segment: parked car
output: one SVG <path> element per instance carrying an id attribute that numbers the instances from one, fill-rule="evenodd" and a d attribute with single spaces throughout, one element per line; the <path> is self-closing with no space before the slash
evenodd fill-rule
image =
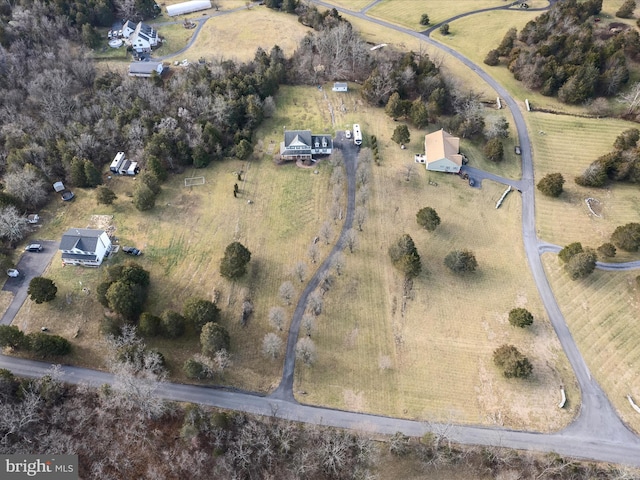
<path id="1" fill-rule="evenodd" d="M 76 195 L 72 192 L 67 190 L 68 191 L 64 191 L 61 195 L 63 201 L 68 201 L 72 200 L 75 196 Z"/>
<path id="2" fill-rule="evenodd" d="M 519 155 L 521 154 L 521 150 L 520 146 L 515 146 L 514 149 L 516 154 Z"/>
<path id="3" fill-rule="evenodd" d="M 131 255 L 138 256 L 142 254 L 142 252 L 138 249 L 134 247 L 128 246 L 123 246 L 122 249 L 124 253 Z"/>
<path id="4" fill-rule="evenodd" d="M 20 274 L 20 272 L 16 269 L 8 269 L 7 271 L 7 275 L 10 277 L 15 278 L 19 276 Z"/>
<path id="5" fill-rule="evenodd" d="M 29 244 L 25 249 L 26 252 L 38 252 L 42 251 L 43 248 L 41 244 L 37 243 L 32 243 L 34 244 Z"/>

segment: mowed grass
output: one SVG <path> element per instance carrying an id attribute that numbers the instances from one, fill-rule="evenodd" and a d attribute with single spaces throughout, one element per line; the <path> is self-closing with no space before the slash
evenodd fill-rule
<path id="1" fill-rule="evenodd" d="M 640 415 L 633 410 L 626 397 L 631 395 L 636 404 L 640 404 L 640 327 L 637 321 L 640 308 L 640 293 L 636 279 L 638 272 L 607 272 L 597 270 L 587 278 L 579 281 L 570 280 L 554 254 L 544 254 L 543 260 L 548 277 L 567 323 L 592 374 L 607 393 L 609 399 L 615 407 L 623 420 L 635 431 L 640 431 Z"/>
<path id="2" fill-rule="evenodd" d="M 480 9 L 505 5 L 502 0 L 458 0 L 454 2 L 446 0 L 432 0 L 428 2 L 419 3 L 414 0 L 383 0 L 376 5 L 367 12 L 369 16 L 375 17 L 419 31 L 424 30 L 430 26 L 440 23 L 456 15 Z M 420 25 L 420 17 L 425 13 L 429 15 L 430 25 L 426 26 Z"/>
<path id="3" fill-rule="evenodd" d="M 298 365 L 295 389 L 301 402 L 422 419 L 504 425 L 550 431 L 569 423 L 579 404 L 579 394 L 566 359 L 547 320 L 528 270 L 520 238 L 521 202 L 517 194 L 512 194 L 499 211 L 494 206 L 505 187 L 486 181 L 482 189 L 472 189 L 458 177 L 427 172 L 417 164 L 411 181 L 404 180 L 403 167 L 413 161 L 411 150 L 401 150 L 389 140 L 395 124 L 385 117 L 383 111 L 359 105 L 358 110 L 344 117 L 358 116 L 364 135 L 376 134 L 381 151 L 382 167 L 374 165 L 367 219 L 355 254 L 345 253 L 347 265 L 342 276 L 334 275 L 334 285 L 325 296 L 324 312 L 317 318 L 317 332 L 312 335 L 319 351 L 317 364 L 310 368 Z M 403 316 L 401 279 L 388 260 L 387 250 L 391 242 L 403 233 L 411 234 L 422 257 L 424 271 L 414 282 L 412 297 Z M 536 372 L 532 381 L 506 381 L 492 364 L 491 353 L 501 343 L 514 343 L 531 358 Z M 481 267 L 477 273 L 457 278 L 443 266 L 443 257 L 454 248 L 474 249 Z M 443 223 L 434 234 L 420 229 L 415 222 L 416 211 L 423 206 L 432 206 L 439 212 Z M 531 331 L 512 328 L 507 321 L 508 310 L 517 306 L 527 307 L 537 319 Z M 571 406 L 565 411 L 557 410 L 560 383 L 568 387 Z M 388 357 L 392 368 L 384 370 L 378 366 L 382 357 Z M 412 140 L 410 149 L 418 148 L 422 140 Z M 439 186 L 428 185 L 428 178 Z"/>
<path id="4" fill-rule="evenodd" d="M 578 240 L 586 246 L 596 247 L 609 240 L 611 234 L 618 225 L 640 221 L 640 205 L 635 184 L 611 183 L 604 188 L 588 188 L 578 186 L 574 180 L 592 162 L 605 153 L 612 151 L 615 138 L 624 130 L 638 127 L 634 123 L 611 119 L 591 119 L 532 112 L 526 115 L 533 146 L 533 153 L 536 181 L 548 173 L 561 172 L 565 179 L 564 192 L 557 200 L 536 193 L 536 220 L 539 238 L 562 246 Z M 602 213 L 600 219 L 590 213 L 585 202 L 586 198 L 594 198 L 601 202 Z M 621 261 L 635 259 L 637 255 L 620 251 L 614 260 Z"/>
<path id="5" fill-rule="evenodd" d="M 201 170 L 192 170 L 172 177 L 164 184 L 154 209 L 147 213 L 136 212 L 129 197 L 137 182 L 135 178 L 112 178 L 108 184 L 119 196 L 112 207 L 96 206 L 92 191 L 77 190 L 77 200 L 71 204 L 54 204 L 50 212 L 46 212 L 47 224 L 40 233 L 43 238 L 57 239 L 70 226 L 87 227 L 90 223 L 89 213 L 112 215 L 120 245 L 134 244 L 145 253 L 135 260 L 151 272 L 151 287 L 146 310 L 158 315 L 165 309 L 180 310 L 188 297 L 217 298 L 223 313 L 222 324 L 231 332 L 233 365 L 225 374 L 222 382 L 246 389 L 266 392 L 275 386 L 281 372 L 281 360 L 267 361 L 261 353 L 262 339 L 272 328 L 268 323 L 268 310 L 279 304 L 278 290 L 282 282 L 292 279 L 291 270 L 297 261 L 309 262 L 309 276 L 314 271 L 307 258 L 307 248 L 326 218 L 331 191 L 328 184 L 329 169 L 323 162 L 314 169 L 300 169 L 291 164 L 276 166 L 267 151 L 277 152 L 285 120 L 291 128 L 325 124 L 323 119 L 313 119 L 314 111 L 321 118 L 322 92 L 316 89 L 283 88 L 283 94 L 278 100 L 282 114 L 266 121 L 258 135 L 256 159 L 246 162 L 229 159 Z M 59 290 L 56 300 L 50 304 L 34 305 L 28 300 L 15 322 L 28 331 L 36 331 L 43 325 L 73 341 L 76 354 L 70 359 L 88 367 L 104 368 L 104 350 L 98 326 L 105 312 L 95 299 L 95 287 L 101 281 L 102 269 L 85 269 L 78 267 L 61 267 L 58 253 L 44 275 L 55 280 Z M 235 240 L 242 242 L 252 253 L 248 274 L 235 284 L 220 277 L 218 269 L 225 246 Z M 184 360 L 200 350 L 197 337 L 192 335 L 175 342 L 150 338 L 147 345 L 159 349 L 166 357 L 174 379 L 184 380 L 181 370 Z M 241 303 L 249 297 L 254 305 L 254 313 L 247 327 L 240 326 Z M 202 186 L 184 187 L 184 177 L 204 176 L 207 182 Z M 105 264 L 129 260 L 121 252 Z M 305 98 L 298 106 L 286 107 L 292 98 Z M 241 191 L 238 199 L 232 196 L 233 184 L 237 182 Z M 326 255 L 330 246 L 320 245 L 320 255 Z M 244 171 L 242 181 L 238 182 L 236 173 Z M 292 312 L 292 306 L 287 308 L 288 321 Z M 82 288 L 89 288 L 89 294 L 83 293 Z"/>
<path id="6" fill-rule="evenodd" d="M 274 45 L 278 45 L 287 57 L 292 55 L 301 39 L 311 30 L 298 22 L 296 16 L 278 12 L 264 7 L 258 7 L 248 10 L 243 10 L 226 15 L 213 17 L 207 21 L 191 48 L 182 56 L 192 61 L 202 58 L 209 59 L 216 58 L 246 61 L 253 59 L 257 48 L 261 47 L 268 52 Z"/>

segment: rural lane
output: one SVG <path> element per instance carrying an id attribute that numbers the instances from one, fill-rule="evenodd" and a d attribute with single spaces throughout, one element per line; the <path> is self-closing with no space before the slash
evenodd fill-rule
<path id="1" fill-rule="evenodd" d="M 621 442 L 616 439 L 609 439 L 607 431 L 594 431 L 587 435 L 580 431 L 572 432 L 566 430 L 552 434 L 545 434 L 484 427 L 453 425 L 402 419 L 302 405 L 291 401 L 248 393 L 201 386 L 169 383 L 162 383 L 157 386 L 156 395 L 168 400 L 194 403 L 311 424 L 350 429 L 367 433 L 391 435 L 399 431 L 411 436 L 419 437 L 430 431 L 454 442 L 462 444 L 503 447 L 542 452 L 555 452 L 561 455 L 640 467 L 640 442 Z M 114 383 L 116 377 L 104 372 L 69 366 L 60 366 L 60 379 L 71 384 L 83 384 L 95 386 Z M 0 355 L 0 368 L 6 368 L 23 377 L 40 377 L 49 372 L 50 364 Z"/>

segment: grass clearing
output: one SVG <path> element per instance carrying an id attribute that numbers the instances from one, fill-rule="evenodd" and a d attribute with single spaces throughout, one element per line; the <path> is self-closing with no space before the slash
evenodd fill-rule
<path id="1" fill-rule="evenodd" d="M 300 40 L 311 30 L 298 22 L 296 16 L 278 12 L 262 7 L 257 7 L 250 10 L 243 10 L 226 15 L 210 18 L 203 27 L 191 48 L 182 56 L 191 61 L 195 61 L 203 57 L 207 59 L 216 58 L 229 59 L 239 61 L 247 61 L 253 59 L 257 48 L 261 47 L 268 52 L 274 45 L 278 45 L 283 51 L 286 56 L 291 56 L 297 47 Z M 238 25 L 242 25 L 242 29 L 238 29 Z"/>
<path id="2" fill-rule="evenodd" d="M 471 188 L 457 176 L 429 173 L 417 164 L 411 182 L 404 181 L 403 166 L 413 161 L 411 152 L 422 144 L 422 138 L 412 130 L 412 144 L 403 152 L 390 139 L 394 125 L 381 110 L 362 106 L 357 111 L 364 135 L 377 135 L 382 158 L 382 167 L 374 166 L 367 220 L 359 237 L 360 245 L 355 255 L 345 254 L 347 266 L 325 298 L 325 310 L 317 319 L 318 332 L 313 336 L 319 351 L 318 364 L 311 368 L 298 367 L 295 390 L 307 392 L 297 398 L 303 402 L 412 418 L 486 424 L 503 424 L 515 428 L 532 428 L 546 431 L 559 428 L 570 421 L 579 402 L 579 394 L 571 371 L 542 307 L 528 271 L 520 240 L 520 197 L 512 194 L 500 210 L 495 210 L 495 202 L 505 189 L 502 185 L 486 181 L 481 190 Z M 391 241 L 404 232 L 411 233 L 421 254 L 425 272 L 414 282 L 413 299 L 409 301 L 405 315 L 401 314 L 402 291 L 399 278 L 387 259 L 387 249 Z M 505 342 L 514 343 L 532 359 L 536 377 L 526 383 L 503 379 L 490 360 L 493 349 Z M 459 278 L 449 273 L 442 263 L 444 256 L 453 248 L 472 248 L 478 258 L 480 269 L 476 274 Z M 516 306 L 526 306 L 537 319 L 532 331 L 520 331 L 508 326 L 507 313 Z M 436 208 L 443 222 L 433 235 L 420 229 L 415 222 L 416 210 L 427 205 Z M 560 383 L 569 387 L 571 404 L 566 412 L 557 410 Z M 381 371 L 378 364 L 381 357 L 389 357 L 393 368 Z M 437 187 L 428 185 L 428 178 L 438 183 Z"/>
<path id="3" fill-rule="evenodd" d="M 377 4 L 367 12 L 369 16 L 382 19 L 417 31 L 421 31 L 431 26 L 442 22 L 456 15 L 479 9 L 494 7 L 499 6 L 503 6 L 505 2 L 498 0 L 457 0 L 453 2 L 446 0 L 432 0 L 422 5 L 418 10 L 415 0 L 383 0 Z M 429 14 L 430 25 L 426 26 L 420 25 L 420 18 L 423 13 Z"/>
<path id="4" fill-rule="evenodd" d="M 570 281 L 555 255 L 545 253 L 543 261 L 549 280 L 567 323 L 591 372 L 605 391 L 624 422 L 636 431 L 640 431 L 640 415 L 632 409 L 626 397 L 630 394 L 636 403 L 640 403 L 640 326 L 637 321 L 640 305 L 640 293 L 636 279 L 638 272 L 607 272 L 597 270 L 587 278 L 580 281 Z"/>
<path id="5" fill-rule="evenodd" d="M 536 193 L 536 220 L 539 238 L 562 246 L 578 240 L 586 246 L 596 247 L 608 241 L 612 232 L 620 225 L 640 220 L 640 209 L 636 184 L 612 183 L 604 188 L 589 188 L 578 186 L 573 180 L 592 162 L 600 156 L 612 150 L 615 138 L 624 130 L 637 127 L 635 123 L 612 119 L 591 119 L 532 112 L 526 116 L 531 134 L 536 180 L 549 173 L 560 172 L 565 177 L 564 192 L 557 200 Z M 603 209 L 600 218 L 591 215 L 584 200 L 590 197 L 598 199 Z M 637 255 L 619 251 L 613 261 L 637 260 Z"/>

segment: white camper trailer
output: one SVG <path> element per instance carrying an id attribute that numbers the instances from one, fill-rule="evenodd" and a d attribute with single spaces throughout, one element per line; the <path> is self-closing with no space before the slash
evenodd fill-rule
<path id="1" fill-rule="evenodd" d="M 126 159 L 124 152 L 118 152 L 114 158 L 110 166 L 110 171 L 115 174 L 122 175 L 135 175 L 139 173 L 139 168 L 137 162 L 132 162 Z"/>

